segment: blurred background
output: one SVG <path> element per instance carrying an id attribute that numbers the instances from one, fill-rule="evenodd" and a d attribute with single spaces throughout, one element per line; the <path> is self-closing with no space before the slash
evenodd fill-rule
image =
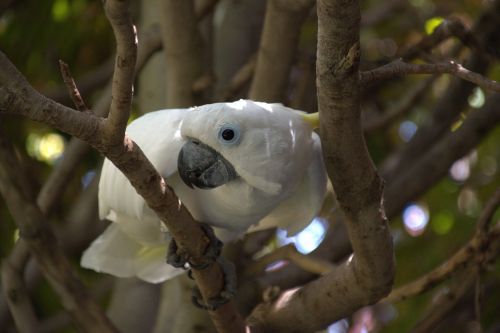
<path id="1" fill-rule="evenodd" d="M 387 182 L 386 205 L 395 244 L 397 268 L 395 286 L 403 285 L 420 277 L 448 259 L 474 235 L 477 221 L 489 198 L 500 184 L 500 127 L 495 117 L 486 128 L 480 127 L 457 147 L 449 137 L 460 130 L 474 114 L 491 110 L 487 103 L 493 93 L 450 76 L 412 75 L 374 83 L 362 91 L 363 128 L 371 155 Z M 317 20 L 313 1 L 295 11 L 279 5 L 287 1 L 239 0 L 195 1 L 191 16 L 178 15 L 181 19 L 165 24 L 169 16 L 159 0 L 148 0 L 131 4 L 139 35 L 140 62 L 135 90 L 133 116 L 168 107 L 181 107 L 245 98 L 276 102 L 310 112 L 316 112 L 315 68 Z M 173 302 L 188 299 L 191 283 L 183 276 L 164 286 L 151 285 L 131 279 L 121 280 L 78 268 L 80 254 L 108 223 L 98 220 L 96 192 L 101 156 L 70 137 L 47 126 L 18 117 L 1 115 L 0 127 L 12 141 L 27 173 L 33 193 L 42 193 L 52 174 L 67 159 L 75 159 L 65 171 L 64 183 L 44 191 L 57 191 L 56 199 L 47 208 L 46 213 L 64 249 L 82 278 L 119 328 L 125 332 L 211 332 L 213 328 L 203 312 L 199 312 L 186 300 L 176 307 Z M 0 48 L 39 92 L 73 108 L 59 70 L 59 59 L 67 63 L 87 105 L 97 113 L 106 114 L 110 94 L 108 84 L 113 70 L 115 41 L 100 1 L 80 0 L 1 0 L 0 5 Z M 399 58 L 417 63 L 436 62 L 452 59 L 494 80 L 500 80 L 500 8 L 498 1 L 478 0 L 390 0 L 382 2 L 363 0 L 362 4 L 361 70 L 369 70 Z M 480 276 L 451 308 L 434 321 L 430 319 L 442 297 L 462 281 L 464 272 L 458 272 L 429 291 L 399 302 L 379 304 L 362 309 L 349 318 L 332 324 L 327 332 L 407 332 L 411 331 L 462 332 L 500 332 L 500 268 L 496 260 L 482 268 Z M 300 252 L 335 262 L 345 260 L 350 254 L 348 240 L 331 189 L 322 214 L 297 236 L 288 239 L 281 231 L 256 234 L 229 247 L 227 256 L 237 260 L 240 273 L 256 257 L 264 255 L 285 244 L 294 243 Z M 44 279 L 33 260 L 27 259 L 19 270 L 25 281 L 42 332 L 71 332 L 75 331 L 57 296 Z M 242 275 L 238 300 L 243 313 L 248 313 L 269 286 L 293 287 L 314 279 L 313 275 L 284 260 L 253 276 Z M 272 48 L 266 61 L 258 51 L 266 15 L 272 8 L 276 15 L 288 15 L 290 29 L 269 31 L 278 44 L 290 33 L 297 32 L 287 59 L 275 56 Z M 19 238 L 19 232 L 5 204 L 0 197 L 0 257 L 5 263 Z M 285 66 L 285 77 L 275 86 L 256 74 L 265 61 L 277 67 Z M 0 297 L 0 332 L 17 332 L 3 293 Z M 175 56 L 184 52 L 192 63 L 184 76 L 188 82 L 176 84 Z M 436 36 L 436 31 L 457 22 L 459 27 L 441 41 L 427 48 L 420 41 Z M 161 47 L 172 38 L 181 40 L 185 31 L 191 33 L 190 43 Z M 187 97 L 172 98 L 180 95 L 181 84 L 188 87 Z M 492 223 L 499 221 L 499 213 L 493 216 Z"/>

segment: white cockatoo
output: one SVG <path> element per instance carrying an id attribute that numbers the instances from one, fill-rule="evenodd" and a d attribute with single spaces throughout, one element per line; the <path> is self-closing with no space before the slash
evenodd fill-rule
<path id="1" fill-rule="evenodd" d="M 169 109 L 149 113 L 133 121 L 127 128 L 127 135 L 136 142 L 196 220 L 212 226 L 218 238 L 225 242 L 237 239 L 246 232 L 278 227 L 286 230 L 289 235 L 294 235 L 306 227 L 319 212 L 325 195 L 327 178 L 322 158 L 319 136 L 314 132 L 311 118 L 305 113 L 280 105 L 241 100 L 233 103 L 219 103 L 184 109 Z M 125 177 L 107 158 L 103 166 L 99 186 L 99 216 L 112 222 L 84 253 L 81 262 L 81 266 L 121 277 L 136 277 L 152 283 L 159 283 L 183 271 L 167 264 L 165 260 L 170 237 L 164 225 L 138 194 Z"/>

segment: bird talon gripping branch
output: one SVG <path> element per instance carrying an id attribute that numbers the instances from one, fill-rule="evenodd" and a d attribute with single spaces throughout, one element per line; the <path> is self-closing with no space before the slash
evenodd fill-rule
<path id="1" fill-rule="evenodd" d="M 212 228 L 208 225 L 204 223 L 199 223 L 202 229 L 207 237 L 209 241 L 204 253 L 202 262 L 196 264 L 191 261 L 185 253 L 178 254 L 178 248 L 177 244 L 173 238 L 171 240 L 169 246 L 167 257 L 167 263 L 177 268 L 202 270 L 208 267 L 217 260 L 218 257 L 220 256 L 223 244 L 216 236 Z"/>
<path id="2" fill-rule="evenodd" d="M 187 269 L 186 265 L 188 261 L 187 256 L 184 254 L 179 254 L 178 251 L 178 247 L 176 241 L 172 238 L 170 241 L 166 260 L 167 264 L 168 264 L 176 268 L 178 268 Z"/>
<path id="3" fill-rule="evenodd" d="M 207 302 L 204 302 L 200 290 L 196 287 L 193 288 L 192 293 L 192 301 L 194 305 L 202 309 L 213 311 L 217 310 L 221 306 L 227 303 L 235 296 L 237 287 L 237 278 L 234 264 L 228 261 L 221 257 L 218 257 L 216 261 L 219 263 L 222 269 L 224 278 L 224 284 L 223 288 L 220 293 L 216 296 L 209 298 Z"/>

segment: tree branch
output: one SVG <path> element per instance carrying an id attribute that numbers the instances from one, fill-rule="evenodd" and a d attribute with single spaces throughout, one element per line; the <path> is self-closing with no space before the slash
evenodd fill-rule
<path id="1" fill-rule="evenodd" d="M 69 70 L 69 66 L 61 60 L 59 60 L 59 65 L 63 80 L 67 87 L 70 96 L 72 100 L 78 111 L 86 111 L 88 110 L 82 97 Z"/>
<path id="2" fill-rule="evenodd" d="M 432 332 L 455 307 L 464 296 L 473 288 L 476 277 L 475 271 L 476 267 L 469 267 L 469 269 L 461 273 L 457 278 L 457 280 L 452 282 L 448 289 L 443 290 L 441 294 L 439 294 L 426 311 L 426 315 L 411 329 L 411 333 L 425 333 Z"/>
<path id="3" fill-rule="evenodd" d="M 161 21 L 162 39 L 164 49 L 166 65 L 166 107 L 189 107 L 198 104 L 194 97 L 192 89 L 193 84 L 202 74 L 202 40 L 197 25 L 196 15 L 194 8 L 193 0 L 167 0 L 162 3 L 163 20 Z"/>
<path id="4" fill-rule="evenodd" d="M 404 75 L 413 74 L 441 74 L 445 73 L 453 75 L 482 87 L 496 92 L 500 92 L 500 83 L 485 77 L 478 73 L 473 72 L 465 68 L 460 64 L 453 61 L 431 64 L 416 64 L 406 63 L 400 60 L 397 60 L 388 64 L 372 70 L 360 73 L 360 80 L 364 85 L 368 85 L 378 80 L 384 80 Z"/>
<path id="5" fill-rule="evenodd" d="M 24 267 L 29 259 L 29 252 L 25 244 L 20 246 L 16 246 L 7 259 L 2 262 L 1 273 L 2 288 L 6 298 L 8 305 L 16 326 L 19 332 L 24 333 L 36 332 L 40 324 L 30 299 L 29 294 L 23 280 Z"/>
<path id="6" fill-rule="evenodd" d="M 45 274 L 52 286 L 61 297 L 63 305 L 70 313 L 78 325 L 83 329 L 90 332 L 94 331 L 105 332 L 116 332 L 116 330 L 97 304 L 89 297 L 84 286 L 76 276 L 69 262 L 59 247 L 55 237 L 43 214 L 16 179 L 22 178 L 26 179 L 24 175 L 19 175 L 20 168 L 11 147 L 4 138 L 0 136 L 0 190 L 19 228 L 21 237 L 28 245 L 32 253 L 43 268 Z"/>
<path id="7" fill-rule="evenodd" d="M 381 168 L 382 175 L 386 178 L 390 179 L 410 168 L 422 154 L 426 152 L 430 146 L 448 132 L 451 125 L 454 122 L 467 106 L 467 100 L 474 87 L 470 82 L 459 79 L 453 79 L 446 90 L 433 108 L 430 113 L 430 118 L 421 126 L 408 144 L 399 152 L 390 157 Z M 477 37 L 482 50 L 495 50 L 495 43 L 493 42 L 500 33 L 500 27 L 498 24 L 498 17 L 500 10 L 500 0 L 495 0 L 492 4 L 485 9 L 476 23 L 473 32 Z M 465 67 L 477 73 L 482 74 L 487 71 L 489 64 L 488 58 L 484 57 L 482 52 L 474 49 L 470 57 L 466 63 Z"/>
<path id="8" fill-rule="evenodd" d="M 272 252 L 258 259 L 245 268 L 243 275 L 248 276 L 256 275 L 262 273 L 269 265 L 282 260 L 286 260 L 290 261 L 302 269 L 313 274 L 322 275 L 332 270 L 335 266 L 328 261 L 313 257 L 313 256 L 304 255 L 299 252 L 293 244 L 288 244 L 288 245 L 280 247 Z"/>
<path id="9" fill-rule="evenodd" d="M 249 94 L 249 98 L 254 100 L 266 102 L 282 102 L 289 80 L 290 71 L 293 63 L 296 52 L 300 30 L 310 10 L 315 2 L 311 0 L 296 0 L 292 1 L 274 0 L 269 0 L 267 3 L 265 19 L 257 59 L 256 67 Z"/>
<path id="10" fill-rule="evenodd" d="M 392 303 L 401 301 L 422 293 L 428 290 L 449 277 L 455 272 L 474 263 L 481 266 L 497 257 L 499 253 L 494 249 L 498 249 L 500 244 L 500 225 L 497 225 L 489 231 L 485 231 L 485 226 L 487 226 L 496 210 L 500 204 L 500 189 L 499 187 L 488 202 L 478 221 L 476 232 L 472 239 L 447 260 L 430 272 L 412 282 L 393 290 L 389 296 L 382 300 L 382 302 Z"/>
<path id="11" fill-rule="evenodd" d="M 450 132 L 435 144 L 410 166 L 406 169 L 388 180 L 388 185 L 385 192 L 387 212 L 388 216 L 393 216 L 399 212 L 409 200 L 417 198 L 424 193 L 434 184 L 446 174 L 453 163 L 467 153 L 487 136 L 487 134 L 497 126 L 500 120 L 500 108 L 498 108 L 500 101 L 500 94 L 494 94 L 488 98 L 484 106 L 479 110 L 471 111 L 461 126 L 454 132 Z"/>
<path id="12" fill-rule="evenodd" d="M 104 128 L 105 135 L 104 140 L 115 143 L 117 143 L 122 140 L 129 116 L 131 106 L 133 91 L 133 85 L 137 55 L 137 39 L 136 30 L 129 13 L 128 2 L 124 1 L 104 1 L 104 9 L 107 17 L 113 29 L 117 45 L 115 65 L 113 76 L 112 97 L 109 114 L 106 120 Z"/>
<path id="13" fill-rule="evenodd" d="M 369 119 L 363 123 L 363 131 L 369 134 L 378 130 L 383 129 L 394 123 L 395 120 L 400 118 L 411 111 L 419 99 L 423 97 L 435 81 L 435 77 L 434 76 L 418 83 L 410 90 L 385 111 L 383 115 Z"/>
<path id="14" fill-rule="evenodd" d="M 228 101 L 232 99 L 252 78 L 254 74 L 257 60 L 256 55 L 252 55 L 246 63 L 235 73 L 230 82 L 226 90 L 222 94 L 222 101 Z"/>
<path id="15" fill-rule="evenodd" d="M 405 62 L 416 58 L 420 55 L 427 53 L 442 42 L 450 37 L 455 36 L 465 45 L 476 50 L 480 50 L 481 48 L 473 33 L 467 28 L 465 26 L 460 19 L 453 17 L 446 19 L 429 35 L 424 37 L 417 43 L 408 47 L 402 52 L 400 56 Z"/>
<path id="16" fill-rule="evenodd" d="M 318 11 L 318 42 L 317 75 L 320 122 L 320 132 L 325 163 L 339 202 L 347 218 L 346 221 L 354 251 L 353 258 L 329 273 L 301 288 L 287 291 L 271 304 L 262 304 L 253 311 L 250 324 L 263 332 L 310 332 L 323 328 L 332 322 L 346 316 L 362 306 L 376 302 L 390 291 L 394 274 L 392 241 L 385 216 L 382 201 L 382 181 L 378 175 L 364 143 L 360 121 L 358 72 L 359 52 L 359 27 L 360 15 L 358 2 L 332 1 L 319 0 L 317 5 Z M 321 295 L 316 292 L 322 290 Z"/>

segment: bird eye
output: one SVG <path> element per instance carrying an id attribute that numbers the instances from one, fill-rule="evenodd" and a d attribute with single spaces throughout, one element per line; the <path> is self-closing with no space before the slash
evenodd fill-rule
<path id="1" fill-rule="evenodd" d="M 239 142 L 240 136 L 240 131 L 239 127 L 235 124 L 224 124 L 219 130 L 218 135 L 218 139 L 221 143 L 226 144 L 235 144 Z"/>

